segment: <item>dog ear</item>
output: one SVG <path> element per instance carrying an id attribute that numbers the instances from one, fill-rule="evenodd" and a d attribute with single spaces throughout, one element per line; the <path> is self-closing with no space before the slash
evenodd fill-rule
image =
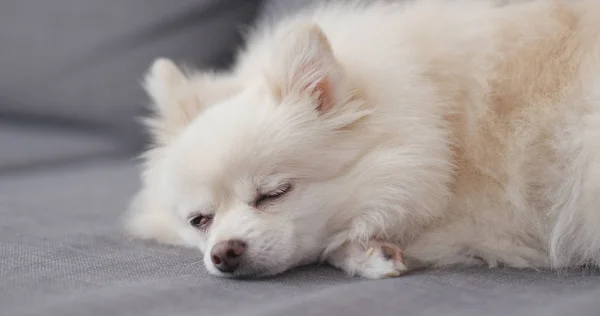
<path id="1" fill-rule="evenodd" d="M 280 56 L 284 57 L 283 64 L 283 79 L 282 94 L 291 93 L 306 93 L 313 97 L 316 103 L 316 108 L 321 114 L 329 111 L 347 95 L 346 82 L 340 66 L 336 60 L 327 37 L 317 25 L 309 24 L 296 28 L 284 37 L 283 43 L 284 51 Z"/>
<path id="2" fill-rule="evenodd" d="M 210 72 L 202 72 L 186 73 L 178 67 L 170 59 L 160 58 L 154 61 L 145 78 L 144 87 L 154 104 L 153 109 L 154 115 L 145 121 L 157 144 L 165 144 L 171 141 L 184 128 L 207 107 L 234 94 L 238 90 L 237 86 L 231 76 L 227 74 L 217 74 Z"/>
<path id="3" fill-rule="evenodd" d="M 181 86 L 187 84 L 187 77 L 171 60 L 164 58 L 159 58 L 154 61 L 151 66 L 149 71 L 146 76 L 144 84 L 145 89 L 154 102 L 155 110 L 161 114 L 166 114 L 173 105 L 173 101 L 177 99 L 178 92 Z"/>
<path id="4" fill-rule="evenodd" d="M 199 96 L 202 92 L 191 84 L 190 78 L 182 71 L 170 59 L 160 58 L 153 62 L 145 78 L 144 87 L 153 102 L 153 116 L 145 121 L 156 143 L 161 144 L 167 143 L 197 115 L 202 111 L 204 105 Z"/>

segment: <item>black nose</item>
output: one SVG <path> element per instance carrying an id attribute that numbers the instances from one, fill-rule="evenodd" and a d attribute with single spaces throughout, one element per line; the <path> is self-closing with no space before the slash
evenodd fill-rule
<path id="1" fill-rule="evenodd" d="M 242 254 L 246 251 L 246 245 L 243 241 L 237 240 L 229 240 L 217 243 L 211 250 L 211 259 L 216 268 L 220 271 L 224 273 L 230 273 L 234 272 L 240 263 Z"/>

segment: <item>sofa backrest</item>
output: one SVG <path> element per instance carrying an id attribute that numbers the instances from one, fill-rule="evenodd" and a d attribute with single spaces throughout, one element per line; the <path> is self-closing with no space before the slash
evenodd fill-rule
<path id="1" fill-rule="evenodd" d="M 240 31 L 246 25 L 251 24 L 260 5 L 261 0 L 101 0 L 0 0 L 0 119 L 6 120 L 33 119 L 72 122 L 93 128 L 104 128 L 113 132 L 121 139 L 135 143 L 144 138 L 136 118 L 144 113 L 147 101 L 140 84 L 143 75 L 154 58 L 161 56 L 188 63 L 198 67 L 217 68 L 226 66 L 240 42 Z"/>

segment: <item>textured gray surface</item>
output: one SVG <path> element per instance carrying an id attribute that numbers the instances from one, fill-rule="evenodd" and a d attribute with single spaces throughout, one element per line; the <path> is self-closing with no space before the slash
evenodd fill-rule
<path id="1" fill-rule="evenodd" d="M 592 270 L 571 271 L 560 274 L 540 271 L 492 270 L 485 269 L 420 271 L 397 279 L 370 281 L 348 277 L 328 267 L 305 267 L 274 278 L 259 280 L 232 280 L 215 278 L 206 274 L 197 251 L 128 240 L 121 234 L 118 224 L 119 217 L 137 186 L 137 169 L 131 162 L 123 160 L 106 160 L 65 168 L 52 168 L 46 171 L 1 177 L 0 184 L 0 305 L 2 315 L 301 315 L 524 315 L 597 315 L 600 308 L 600 272 Z"/>

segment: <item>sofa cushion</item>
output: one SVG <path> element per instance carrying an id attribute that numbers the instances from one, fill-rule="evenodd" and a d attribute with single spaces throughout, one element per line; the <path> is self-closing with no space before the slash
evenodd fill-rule
<path id="1" fill-rule="evenodd" d="M 118 142 L 113 139 L 111 135 L 99 131 L 73 127 L 64 127 L 53 125 L 8 121 L 0 121 L 0 178 L 4 173 L 44 166 L 52 164 L 72 163 L 78 161 L 118 154 L 123 150 Z"/>
<path id="2" fill-rule="evenodd" d="M 281 315 L 299 316 L 320 315 L 432 315 L 478 316 L 483 315 L 597 315 L 600 308 L 600 270 L 579 270 L 558 272 L 500 269 L 460 269 L 416 271 L 400 278 L 376 281 L 348 277 L 336 270 L 322 266 L 305 267 L 273 278 L 257 280 L 232 280 L 213 277 L 205 272 L 199 251 L 159 245 L 148 242 L 130 240 L 122 234 L 118 223 L 122 213 L 138 184 L 138 170 L 129 160 L 104 160 L 89 163 L 0 176 L 0 303 L 1 315 L 146 315 L 218 315 L 222 316 Z"/>
<path id="3" fill-rule="evenodd" d="M 0 65 L 0 114 L 26 114 L 101 123 L 120 129 L 121 137 L 138 138 L 140 129 L 133 123 L 134 117 L 143 113 L 146 99 L 140 86 L 141 79 L 153 59 L 162 56 L 200 67 L 219 67 L 227 64 L 240 40 L 240 30 L 252 20 L 261 0 L 182 0 L 174 1 L 152 0 L 9 0 L 0 2 L 0 37 L 2 44 Z"/>
<path id="4" fill-rule="evenodd" d="M 317 3 L 321 2 L 325 2 L 327 0 L 265 0 L 257 17 L 257 21 L 264 22 L 271 22 L 276 21 L 281 18 L 298 11 L 308 7 L 312 6 Z"/>

